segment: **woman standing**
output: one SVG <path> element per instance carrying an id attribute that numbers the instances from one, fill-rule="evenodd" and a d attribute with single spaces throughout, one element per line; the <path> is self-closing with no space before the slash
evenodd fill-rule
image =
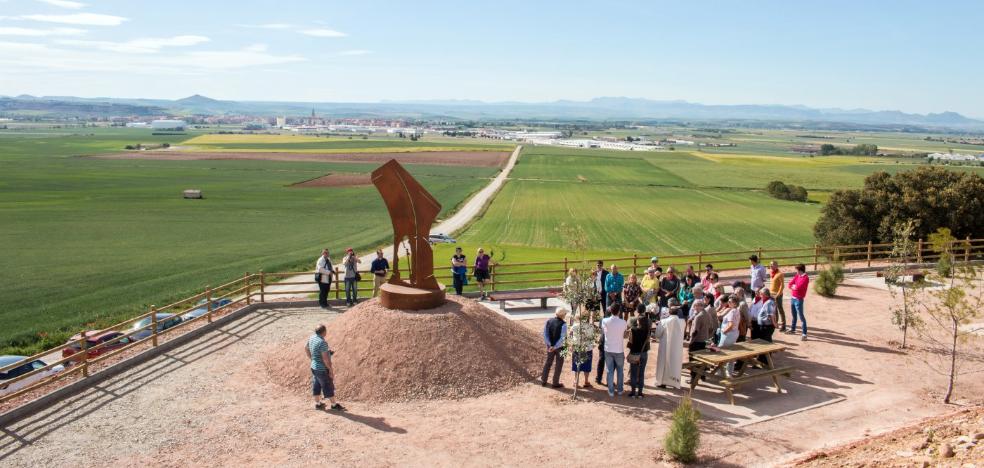
<path id="1" fill-rule="evenodd" d="M 789 283 L 789 289 L 791 293 L 791 306 L 792 318 L 791 327 L 789 333 L 796 334 L 796 327 L 798 317 L 803 323 L 801 340 L 807 340 L 807 324 L 805 319 L 803 302 L 807 293 L 809 284 L 809 279 L 805 272 L 806 268 L 803 263 L 796 265 L 796 273 Z"/>
<path id="2" fill-rule="evenodd" d="M 491 259 L 489 255 L 485 254 L 484 249 L 480 247 L 477 251 L 473 274 L 479 285 L 480 293 L 480 299 L 485 299 L 487 296 L 485 290 L 485 284 L 490 278 L 490 270 L 489 270 Z"/>
<path id="3" fill-rule="evenodd" d="M 738 300 L 734 295 L 728 298 L 727 307 L 721 317 L 720 338 L 717 346 L 721 348 L 730 346 L 736 344 L 739 334 L 738 328 L 740 321 L 740 313 L 738 307 Z M 731 362 L 726 365 L 725 373 L 728 378 L 733 376 L 735 363 Z"/>
<path id="4" fill-rule="evenodd" d="M 458 296 L 462 295 L 463 286 L 467 283 L 467 267 L 466 256 L 462 254 L 462 247 L 455 247 L 455 253 L 452 257 L 451 261 L 453 280 L 453 286 Z"/>
<path id="5" fill-rule="evenodd" d="M 568 342 L 573 350 L 572 355 L 572 370 L 575 374 L 575 385 L 578 380 L 578 372 L 584 373 L 583 379 L 582 388 L 591 388 L 590 379 L 590 374 L 592 370 L 593 352 L 594 343 L 597 335 L 597 331 L 595 326 L 591 321 L 591 311 L 586 309 L 582 309 L 574 316 L 574 324 L 570 328 Z"/>
<path id="6" fill-rule="evenodd" d="M 628 282 L 622 287 L 623 309 L 627 314 L 627 316 L 636 310 L 637 306 L 641 305 L 641 299 L 643 292 L 642 288 L 635 274 L 630 274 L 628 278 Z"/>
<path id="7" fill-rule="evenodd" d="M 631 390 L 629 397 L 643 398 L 644 380 L 645 371 L 648 360 L 648 353 L 650 349 L 650 343 L 651 323 L 642 304 L 639 304 L 635 310 L 636 316 L 629 320 L 629 339 L 628 343 L 629 351 L 629 378 Z"/>
<path id="8" fill-rule="evenodd" d="M 344 280 L 345 284 L 346 302 L 348 306 L 353 306 L 357 301 L 358 282 L 360 278 L 357 267 L 357 263 L 361 263 L 361 259 L 358 258 L 352 248 L 348 248 L 346 251 L 347 254 L 344 262 L 345 270 Z"/>

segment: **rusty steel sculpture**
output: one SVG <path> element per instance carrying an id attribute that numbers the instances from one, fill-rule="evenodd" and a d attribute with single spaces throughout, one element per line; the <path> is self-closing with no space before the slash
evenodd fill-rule
<path id="1" fill-rule="evenodd" d="M 419 310 L 437 307 L 445 302 L 445 287 L 434 278 L 433 263 L 433 254 L 429 240 L 430 229 L 441 209 L 440 203 L 395 160 L 391 160 L 372 172 L 371 180 L 381 195 L 390 215 L 394 231 L 392 275 L 388 281 L 380 287 L 380 301 L 383 306 L 392 309 Z M 411 257 L 408 281 L 400 277 L 398 246 L 404 241 L 408 244 Z"/>

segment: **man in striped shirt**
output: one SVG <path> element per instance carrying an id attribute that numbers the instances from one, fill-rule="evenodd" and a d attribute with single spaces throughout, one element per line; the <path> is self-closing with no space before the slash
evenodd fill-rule
<path id="1" fill-rule="evenodd" d="M 334 374 L 331 358 L 331 352 L 327 343 L 324 338 L 326 334 L 326 327 L 322 324 L 315 329 L 315 334 L 310 337 L 305 347 L 305 351 L 311 362 L 310 366 L 313 378 L 312 383 L 313 396 L 315 403 L 315 409 L 322 410 L 325 404 L 319 393 L 329 400 L 331 409 L 341 411 L 345 408 L 335 401 L 333 380 Z"/>

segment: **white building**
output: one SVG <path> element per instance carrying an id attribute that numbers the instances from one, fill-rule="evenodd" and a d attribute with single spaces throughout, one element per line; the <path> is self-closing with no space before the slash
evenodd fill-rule
<path id="1" fill-rule="evenodd" d="M 126 127 L 131 128 L 149 128 L 150 124 L 146 122 L 130 122 L 126 124 Z"/>
<path id="2" fill-rule="evenodd" d="M 284 116 L 280 116 L 276 117 L 276 127 L 281 128 L 282 128 L 286 126 L 286 117 Z"/>
<path id="3" fill-rule="evenodd" d="M 155 120 L 150 123 L 151 128 L 155 130 L 183 130 L 187 125 L 186 121 L 180 120 L 175 120 L 164 119 L 160 120 Z"/>
<path id="4" fill-rule="evenodd" d="M 927 156 L 929 159 L 933 159 L 949 161 L 984 161 L 984 154 L 978 155 L 965 154 L 957 153 L 932 153 Z"/>

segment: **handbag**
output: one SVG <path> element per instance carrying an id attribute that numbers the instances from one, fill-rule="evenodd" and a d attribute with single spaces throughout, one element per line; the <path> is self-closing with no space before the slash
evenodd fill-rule
<path id="1" fill-rule="evenodd" d="M 322 274 L 320 273 L 315 273 L 314 276 L 314 280 L 316 283 L 320 283 Z"/>
<path id="2" fill-rule="evenodd" d="M 627 357 L 627 361 L 631 364 L 639 364 L 641 361 L 641 354 L 639 353 L 630 353 Z"/>
<path id="3" fill-rule="evenodd" d="M 355 281 L 361 281 L 362 279 L 361 274 L 358 272 L 356 272 L 355 277 L 354 276 Z"/>

